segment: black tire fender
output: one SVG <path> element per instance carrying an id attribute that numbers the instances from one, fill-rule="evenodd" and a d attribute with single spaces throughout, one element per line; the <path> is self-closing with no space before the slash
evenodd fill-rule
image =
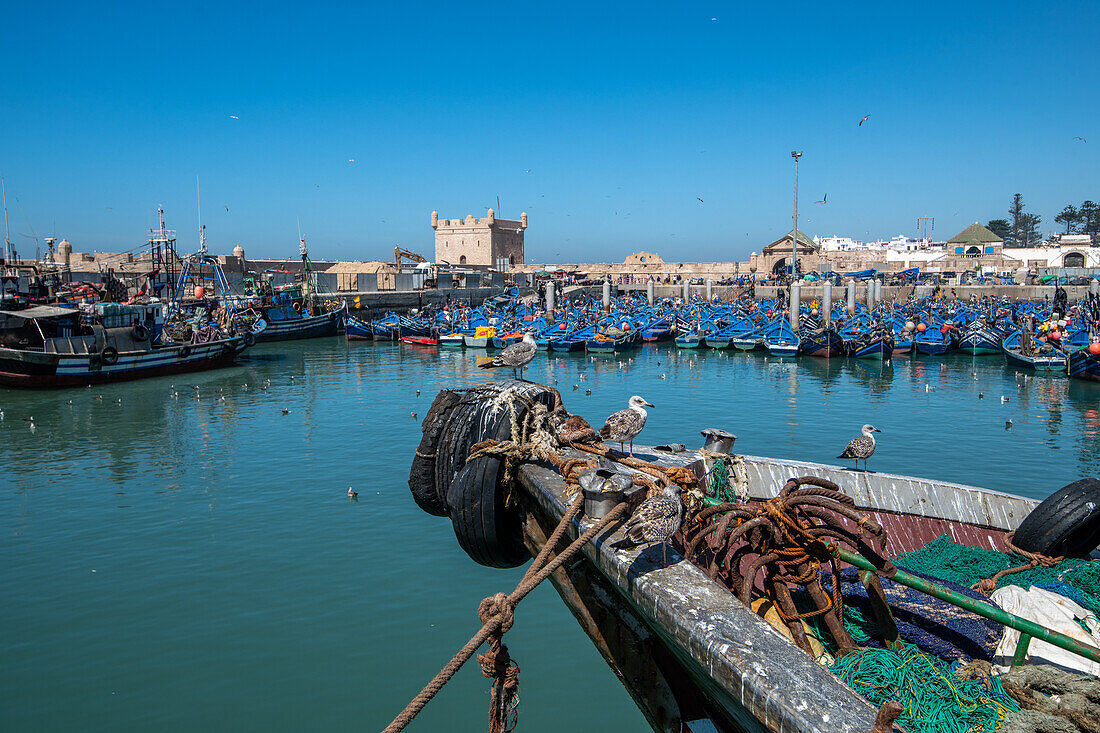
<path id="1" fill-rule="evenodd" d="M 525 563 L 531 558 L 523 543 L 522 521 L 519 515 L 505 506 L 505 493 L 500 485 L 502 460 L 491 456 L 483 456 L 472 460 L 463 467 L 449 487 L 448 495 L 452 524 L 459 545 L 477 564 L 497 568 L 514 568 Z"/>
<path id="2" fill-rule="evenodd" d="M 1086 558 L 1100 545 L 1100 480 L 1093 478 L 1084 478 L 1064 486 L 1042 502 L 1021 522 L 1014 535 L 1013 544 L 1023 550 L 1051 556 Z"/>
<path id="3" fill-rule="evenodd" d="M 119 358 L 119 352 L 114 346 L 105 346 L 100 353 L 100 359 L 103 365 L 110 366 L 116 364 Z"/>
<path id="4" fill-rule="evenodd" d="M 192 351 L 190 345 L 185 344 L 179 348 L 178 354 L 178 358 L 185 359 L 189 357 Z"/>
<path id="5" fill-rule="evenodd" d="M 133 340 L 141 342 L 146 341 L 149 337 L 149 329 L 144 325 L 139 323 L 134 325 L 132 332 Z"/>
<path id="6" fill-rule="evenodd" d="M 242 335 L 242 341 L 246 347 L 250 347 L 254 345 L 256 340 L 255 335 L 252 330 L 246 328 Z"/>
<path id="7" fill-rule="evenodd" d="M 453 409 L 461 399 L 461 394 L 451 390 L 442 390 L 437 395 L 424 419 L 422 426 L 423 437 L 416 450 L 410 471 L 409 487 L 415 502 L 426 513 L 436 516 L 448 516 L 445 491 L 440 491 L 436 475 L 436 464 L 441 436 Z"/>

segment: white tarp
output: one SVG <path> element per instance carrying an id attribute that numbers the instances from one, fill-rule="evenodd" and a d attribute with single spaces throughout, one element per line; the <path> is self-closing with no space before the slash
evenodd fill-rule
<path id="1" fill-rule="evenodd" d="M 1085 643 L 1100 648 L 1100 623 L 1095 615 L 1064 596 L 1034 586 L 1029 589 L 1011 585 L 996 589 L 989 599 L 1004 610 Z M 1048 643 L 1034 639 L 1030 642 L 1026 661 L 1035 664 L 1048 664 L 1067 671 L 1080 672 L 1100 676 L 1100 664 Z M 994 653 L 994 665 L 998 672 L 1006 672 L 1011 664 L 1020 634 L 1015 630 L 1006 627 L 1005 632 Z M 1088 631 L 1081 627 L 1079 620 L 1088 627 Z"/>

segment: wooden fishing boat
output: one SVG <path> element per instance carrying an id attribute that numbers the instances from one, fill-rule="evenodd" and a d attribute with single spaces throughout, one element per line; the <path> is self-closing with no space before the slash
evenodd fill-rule
<path id="1" fill-rule="evenodd" d="M 158 317 L 164 305 L 126 306 L 115 304 L 97 304 L 97 310 L 113 309 L 110 317 L 86 317 L 78 310 L 48 306 L 40 306 L 18 311 L 0 311 L 0 384 L 15 387 L 73 387 L 199 371 L 231 365 L 254 340 L 252 333 L 242 328 L 242 335 L 230 336 L 211 325 L 195 332 L 196 342 L 161 342 L 158 338 L 163 321 Z"/>
<path id="2" fill-rule="evenodd" d="M 706 336 L 697 331 L 693 331 L 686 333 L 682 333 L 675 338 L 675 346 L 679 349 L 699 349 L 704 345 Z"/>
<path id="3" fill-rule="evenodd" d="M 593 352 L 617 352 L 636 347 L 640 341 L 640 333 L 636 330 L 632 330 L 624 335 L 615 337 L 606 333 L 596 334 L 585 342 L 585 350 Z"/>
<path id="4" fill-rule="evenodd" d="M 1037 343 L 1029 332 L 1016 331 L 1002 340 L 1002 351 L 1010 364 L 1021 366 L 1040 371 L 1061 371 L 1067 368 L 1067 355 L 1063 351 L 1047 344 Z"/>
<path id="5" fill-rule="evenodd" d="M 801 347 L 801 337 L 791 329 L 790 324 L 782 317 L 771 323 L 764 331 L 764 346 L 770 355 L 784 357 L 790 357 L 797 356 Z"/>
<path id="6" fill-rule="evenodd" d="M 439 338 L 439 346 L 444 347 L 455 348 L 464 347 L 464 334 L 460 333 L 451 333 L 449 334 L 442 334 Z"/>
<path id="7" fill-rule="evenodd" d="M 880 326 L 864 332 L 846 342 L 847 355 L 857 359 L 889 359 L 893 353 L 895 343 L 893 334 L 889 329 Z"/>
<path id="8" fill-rule="evenodd" d="M 350 315 L 345 316 L 345 332 L 346 340 L 350 341 L 357 340 L 374 340 L 374 332 L 370 323 L 361 320 Z"/>
<path id="9" fill-rule="evenodd" d="M 346 303 L 335 310 L 321 312 L 314 315 L 303 315 L 301 311 L 293 309 L 292 301 L 260 308 L 261 314 L 254 328 L 257 342 L 271 342 L 322 337 L 336 335 L 343 324 L 347 311 Z"/>
<path id="10" fill-rule="evenodd" d="M 399 340 L 403 343 L 424 346 L 439 346 L 439 338 L 432 336 L 402 335 Z"/>
<path id="11" fill-rule="evenodd" d="M 802 337 L 801 352 L 804 355 L 822 358 L 829 358 L 837 356 L 843 356 L 846 352 L 844 340 L 836 330 L 831 325 L 815 330 L 804 330 L 800 332 Z"/>
<path id="12" fill-rule="evenodd" d="M 1084 346 L 1068 353 L 1068 374 L 1071 378 L 1088 381 L 1100 382 L 1100 354 L 1095 354 L 1091 352 L 1088 346 Z"/>
<path id="13" fill-rule="evenodd" d="M 805 652 L 807 638 L 796 642 L 779 616 L 768 620 L 764 598 L 781 597 L 752 582 L 758 566 L 745 535 L 727 522 L 717 533 L 703 515 L 744 510 L 765 518 L 782 514 L 793 486 L 810 487 L 808 504 L 813 510 L 832 491 L 846 507 L 840 533 L 852 540 L 857 552 L 831 538 L 823 549 L 821 570 L 836 557 L 836 572 L 864 571 L 848 589 L 862 585 L 888 649 L 919 645 L 898 630 L 921 626 L 953 648 L 959 665 L 983 652 L 976 640 L 958 629 L 1004 627 L 1026 632 L 994 660 L 1012 667 L 1030 657 L 1032 636 L 1071 652 L 1087 664 L 1100 660 L 1100 649 L 996 607 L 973 592 L 930 576 L 911 573 L 889 559 L 923 549 L 933 541 L 1004 553 L 1014 531 L 1019 542 L 1025 518 L 1031 522 L 1030 536 L 1043 536 L 1045 525 L 1074 529 L 1078 553 L 1094 541 L 1100 528 L 1096 511 L 1082 512 L 1071 525 L 1050 504 L 974 486 L 783 459 L 728 454 L 733 435 L 723 451 L 711 437 L 704 453 L 668 446 L 634 449 L 634 454 L 653 467 L 688 472 L 677 484 L 705 483 L 718 463 L 730 467 L 729 479 L 740 498 L 687 503 L 687 517 L 664 561 L 662 546 L 628 549 L 616 546 L 622 524 L 612 524 L 549 577 L 559 594 L 656 731 L 806 731 L 862 733 L 873 729 L 878 709 L 826 668 L 829 655 Z M 486 456 L 465 463 L 466 447 L 432 437 L 459 433 L 448 421 L 465 420 L 478 427 L 466 440 L 471 445 L 487 437 L 507 438 L 516 414 L 501 405 L 502 390 L 524 390 L 512 404 L 555 404 L 560 398 L 547 387 L 498 384 L 482 398 L 468 392 L 461 411 L 445 406 L 453 397 L 434 403 L 409 482 L 419 505 L 430 513 L 451 517 L 459 543 L 478 563 L 492 567 L 517 567 L 542 550 L 579 492 L 546 462 L 522 462 L 513 469 L 517 484 L 499 486 L 501 458 Z M 594 528 L 602 515 L 625 500 L 631 512 L 647 493 L 633 481 L 639 467 L 603 460 L 605 474 L 581 478 L 582 512 L 563 526 L 567 542 Z M 1100 490 L 1096 481 L 1087 480 L 1064 487 L 1056 496 L 1085 498 Z M 562 446 L 559 456 L 564 465 L 590 460 L 593 454 Z M 728 581 L 751 564 L 746 583 L 734 589 Z M 746 547 L 750 552 L 731 567 L 721 565 Z M 786 622 L 806 637 L 809 628 L 796 619 Z M 713 550 L 698 540 L 730 538 Z M 436 456 L 448 456 L 443 472 L 434 470 Z M 868 532 L 882 541 L 853 539 Z M 987 684 L 979 684 L 982 697 L 992 694 Z M 837 608 L 822 590 L 821 603 Z M 849 647 L 841 655 L 866 651 Z M 890 610 L 901 603 L 903 614 Z"/>
<path id="14" fill-rule="evenodd" d="M 975 320 L 966 326 L 960 337 L 958 347 L 961 352 L 972 355 L 987 355 L 1001 353 L 1005 334 L 999 329 L 980 320 Z"/>

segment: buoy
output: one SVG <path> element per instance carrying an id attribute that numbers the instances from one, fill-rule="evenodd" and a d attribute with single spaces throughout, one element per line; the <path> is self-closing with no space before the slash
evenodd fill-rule
<path id="1" fill-rule="evenodd" d="M 766 314 L 769 318 L 773 316 L 773 312 L 772 310 L 768 310 L 766 313 Z"/>
<path id="2" fill-rule="evenodd" d="M 905 324 L 905 329 L 909 331 L 912 331 L 915 327 L 915 326 L 914 322 L 910 321 L 906 321 Z"/>
<path id="3" fill-rule="evenodd" d="M 1100 342 L 1093 342 L 1089 344 L 1088 349 L 1089 353 L 1093 355 L 1100 355 Z"/>
<path id="4" fill-rule="evenodd" d="M 1049 332 L 1048 338 L 1053 341 L 1059 341 L 1061 337 L 1061 333 L 1056 330 Z"/>
<path id="5" fill-rule="evenodd" d="M 203 299 L 205 292 L 204 287 L 200 285 L 195 287 L 194 292 L 196 299 Z"/>
<path id="6" fill-rule="evenodd" d="M 917 325 L 917 331 L 922 333 L 926 331 L 927 327 L 927 325 L 926 324 L 922 322 Z"/>

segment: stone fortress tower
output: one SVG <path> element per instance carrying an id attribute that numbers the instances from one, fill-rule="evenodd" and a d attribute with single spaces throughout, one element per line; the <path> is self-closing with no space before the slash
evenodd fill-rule
<path id="1" fill-rule="evenodd" d="M 440 219 L 436 211 L 431 212 L 431 223 L 435 233 L 435 261 L 440 264 L 463 265 L 486 267 L 499 271 L 507 271 L 524 263 L 524 234 L 527 227 L 527 213 L 522 213 L 518 221 L 496 218 L 494 210 L 489 208 L 485 218 L 477 219 L 469 215 L 464 219 Z"/>

